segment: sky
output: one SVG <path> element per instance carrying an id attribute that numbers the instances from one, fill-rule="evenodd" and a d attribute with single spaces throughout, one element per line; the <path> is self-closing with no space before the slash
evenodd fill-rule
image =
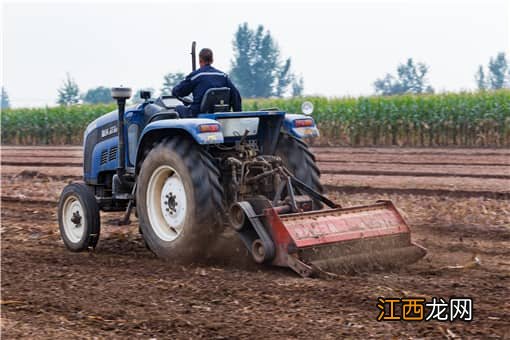
<path id="1" fill-rule="evenodd" d="M 57 92 L 68 72 L 83 91 L 98 86 L 127 86 L 135 89 L 149 87 L 161 89 L 164 73 L 177 72 L 191 72 L 190 47 L 194 39 L 199 47 L 213 48 L 215 59 L 214 66 L 226 72 L 231 68 L 233 36 L 239 24 L 246 22 L 253 28 L 260 24 L 269 30 L 278 43 L 283 57 L 291 57 L 293 73 L 304 77 L 304 94 L 335 97 L 373 95 L 373 82 L 387 73 L 394 73 L 398 64 L 410 57 L 431 67 L 428 78 L 435 91 L 452 91 L 471 90 L 475 88 L 474 76 L 479 64 L 486 65 L 491 57 L 502 51 L 510 55 L 510 0 L 456 0 L 302 1 L 272 0 L 223 2 L 217 1 L 144 1 L 60 2 L 0 0 L 1 4 L 1 81 L 8 93 L 12 107 L 56 106 Z"/>

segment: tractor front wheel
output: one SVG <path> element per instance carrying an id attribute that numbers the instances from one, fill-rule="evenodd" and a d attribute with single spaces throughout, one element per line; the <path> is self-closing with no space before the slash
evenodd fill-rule
<path id="1" fill-rule="evenodd" d="M 160 143 L 149 152 L 143 162 L 139 173 L 136 197 L 137 201 L 137 208 L 141 231 L 147 245 L 157 256 L 177 260 L 191 260 L 199 258 L 205 251 L 212 238 L 218 233 L 221 226 L 222 204 L 222 190 L 219 181 L 219 172 L 208 157 L 197 144 L 184 136 Z"/>
<path id="2" fill-rule="evenodd" d="M 100 232 L 100 221 L 99 208 L 93 193 L 84 183 L 72 183 L 65 187 L 60 197 L 58 208 L 58 218 L 60 233 L 66 247 L 73 252 L 79 252 L 95 247 L 98 241 Z"/>

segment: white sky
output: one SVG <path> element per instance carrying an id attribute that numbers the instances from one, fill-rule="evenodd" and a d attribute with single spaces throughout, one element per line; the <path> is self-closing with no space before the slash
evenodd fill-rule
<path id="1" fill-rule="evenodd" d="M 164 73 L 179 71 L 190 72 L 189 50 L 192 40 L 197 40 L 198 48 L 211 47 L 215 54 L 215 67 L 229 71 L 232 54 L 232 40 L 238 25 L 246 21 L 253 28 L 260 23 L 269 29 L 279 44 L 283 55 L 292 57 L 293 71 L 304 76 L 306 94 L 318 94 L 330 96 L 365 95 L 373 93 L 373 81 L 386 73 L 395 71 L 397 64 L 411 57 L 430 66 L 429 80 L 436 91 L 456 91 L 475 88 L 474 74 L 479 64 L 486 65 L 490 57 L 504 50 L 510 57 L 510 0 L 376 1 L 275 1 L 200 2 L 196 1 L 148 2 L 84 2 L 52 3 L 41 1 L 34 2 L 2 1 L 2 81 L 14 107 L 27 106 L 55 105 L 57 91 L 68 71 L 76 81 L 82 92 L 99 85 L 161 88 Z"/>

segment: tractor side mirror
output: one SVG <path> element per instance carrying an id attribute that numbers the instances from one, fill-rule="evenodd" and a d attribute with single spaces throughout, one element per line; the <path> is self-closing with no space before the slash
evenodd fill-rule
<path id="1" fill-rule="evenodd" d="M 142 91 L 144 90 L 140 91 L 140 97 L 145 100 L 147 100 L 151 98 L 151 92 L 149 91 Z"/>

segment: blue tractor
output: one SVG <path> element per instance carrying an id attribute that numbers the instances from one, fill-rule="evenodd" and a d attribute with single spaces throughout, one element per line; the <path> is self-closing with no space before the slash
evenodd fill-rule
<path id="1" fill-rule="evenodd" d="M 304 277 L 332 268 L 352 268 L 379 263 L 414 262 L 425 254 L 424 248 L 411 243 L 409 227 L 390 201 L 386 201 L 363 207 L 342 208 L 323 195 L 319 169 L 305 141 L 320 134 L 311 115 L 312 105 L 306 102 L 303 107 L 305 114 L 291 114 L 275 109 L 240 112 L 229 112 L 229 88 L 211 88 L 203 98 L 200 115 L 196 118 L 180 118 L 175 107 L 190 99 L 162 96 L 153 100 L 148 92 L 140 93 L 145 102 L 125 109 L 126 100 L 131 96 L 130 88 L 112 88 L 112 95 L 118 104 L 118 110 L 108 113 L 89 124 L 84 134 L 83 182 L 69 184 L 64 188 L 59 201 L 58 218 L 62 239 L 69 250 L 77 252 L 95 248 L 100 236 L 100 211 L 126 211 L 120 224 L 129 224 L 131 212 L 135 209 L 141 233 L 148 248 L 161 258 L 183 261 L 201 258 L 214 238 L 228 228 L 235 229 L 256 262 L 289 267 Z"/>

